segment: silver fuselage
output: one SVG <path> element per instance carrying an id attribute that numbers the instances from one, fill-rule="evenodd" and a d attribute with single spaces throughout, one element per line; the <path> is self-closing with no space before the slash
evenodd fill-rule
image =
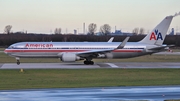
<path id="1" fill-rule="evenodd" d="M 103 42 L 19 42 L 8 47 L 4 52 L 9 55 L 14 57 L 23 58 L 59 58 L 59 54 L 68 52 L 71 53 L 85 52 L 88 51 L 97 50 L 110 49 L 114 49 L 122 42 L 109 42 L 111 43 Z M 147 50 L 151 48 L 158 47 L 155 45 L 150 45 L 137 42 L 127 42 L 123 49 L 117 49 L 107 53 L 111 55 L 111 58 L 128 58 L 140 56 L 155 53 L 160 51 L 153 51 Z M 110 58 L 108 57 L 94 57 L 97 58 Z"/>

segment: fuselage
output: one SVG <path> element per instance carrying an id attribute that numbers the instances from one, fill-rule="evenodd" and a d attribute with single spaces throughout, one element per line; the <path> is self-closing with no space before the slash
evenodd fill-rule
<path id="1" fill-rule="evenodd" d="M 127 42 L 123 49 L 119 49 L 115 49 L 117 46 L 122 42 L 109 42 L 111 43 L 105 42 L 19 42 L 8 47 L 4 52 L 9 55 L 14 57 L 25 58 L 59 58 L 60 56 L 60 54 L 68 52 L 69 53 L 74 53 L 90 51 L 95 50 L 93 51 L 107 49 L 114 49 L 114 50 L 106 54 L 110 56 L 102 57 L 96 57 L 99 58 L 128 58 L 135 57 L 143 55 L 150 54 L 154 53 L 154 51 L 147 51 L 148 48 L 152 48 L 157 46 L 156 45 L 152 45 L 144 44 L 136 42 Z"/>

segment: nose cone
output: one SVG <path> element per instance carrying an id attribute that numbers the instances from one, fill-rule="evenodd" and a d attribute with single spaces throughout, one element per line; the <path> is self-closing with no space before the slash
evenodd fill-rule
<path id="1" fill-rule="evenodd" d="M 5 54 L 8 54 L 8 52 L 6 48 L 4 51 Z"/>

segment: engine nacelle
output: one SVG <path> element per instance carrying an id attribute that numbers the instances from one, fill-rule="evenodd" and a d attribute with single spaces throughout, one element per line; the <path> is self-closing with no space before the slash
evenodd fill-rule
<path id="1" fill-rule="evenodd" d="M 111 53 L 105 53 L 106 58 L 111 59 L 113 58 L 113 54 Z"/>
<path id="2" fill-rule="evenodd" d="M 60 59 L 62 60 L 60 61 L 67 62 L 74 62 L 81 59 L 80 58 L 80 57 L 75 54 L 71 53 L 64 53 L 62 54 Z"/>

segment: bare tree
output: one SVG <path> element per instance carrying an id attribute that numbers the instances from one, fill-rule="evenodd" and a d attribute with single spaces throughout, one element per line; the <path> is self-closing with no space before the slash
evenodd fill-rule
<path id="1" fill-rule="evenodd" d="M 111 33 L 111 28 L 109 24 L 104 24 L 104 25 L 100 27 L 100 32 L 105 35 L 107 35 Z"/>
<path id="2" fill-rule="evenodd" d="M 91 23 L 91 25 L 90 23 L 88 27 L 89 33 L 90 35 L 94 35 L 97 29 L 97 25 L 93 23 Z"/>
<path id="3" fill-rule="evenodd" d="M 12 26 L 11 25 L 7 25 L 6 27 L 5 25 L 4 33 L 9 34 L 11 33 Z"/>
<path id="4" fill-rule="evenodd" d="M 140 28 L 139 33 L 140 35 L 144 34 L 145 31 L 144 28 Z"/>
<path id="5" fill-rule="evenodd" d="M 56 28 L 54 32 L 56 34 L 61 34 L 61 28 Z"/>
<path id="6" fill-rule="evenodd" d="M 139 28 L 134 28 L 132 32 L 133 34 L 137 35 L 139 32 Z"/>

